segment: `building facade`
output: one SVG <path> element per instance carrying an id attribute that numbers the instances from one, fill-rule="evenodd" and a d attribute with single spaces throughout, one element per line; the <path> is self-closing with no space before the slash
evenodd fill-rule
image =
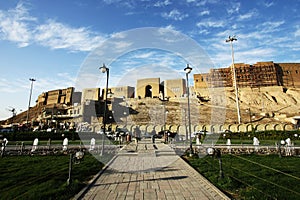
<path id="1" fill-rule="evenodd" d="M 134 98 L 135 90 L 135 88 L 130 86 L 122 86 L 118 87 L 112 87 L 108 88 L 108 98 Z M 103 89 L 102 92 L 102 98 L 105 99 L 105 89 Z"/>
<path id="2" fill-rule="evenodd" d="M 185 79 L 175 79 L 171 80 L 165 80 L 164 83 L 164 96 L 168 98 L 172 98 L 185 96 L 183 95 L 186 94 L 186 83 Z"/>
<path id="3" fill-rule="evenodd" d="M 62 104 L 71 105 L 72 103 L 72 95 L 74 91 L 74 88 L 72 87 L 68 87 L 70 88 L 54 90 L 42 93 L 42 94 L 38 96 L 37 105 L 40 106 L 51 105 L 58 104 Z"/>
<path id="4" fill-rule="evenodd" d="M 288 87 L 300 87 L 300 63 L 275 63 L 275 65 L 277 68 L 279 77 L 279 81 L 281 85 Z"/>
<path id="5" fill-rule="evenodd" d="M 90 100 L 95 101 L 99 101 L 101 96 L 100 92 L 100 88 L 85 88 L 87 89 L 83 89 L 82 94 L 82 98 L 81 102 L 92 101 Z"/>
<path id="6" fill-rule="evenodd" d="M 137 81 L 136 92 L 135 97 L 138 98 L 144 98 L 148 97 L 152 98 L 159 97 L 161 92 L 163 92 L 162 86 L 160 83 L 160 78 L 147 78 L 145 79 L 138 79 Z"/>
<path id="7" fill-rule="evenodd" d="M 248 64 L 240 63 L 235 63 L 236 81 L 238 87 L 263 87 L 272 86 L 295 87 L 300 87 L 300 63 L 274 63 L 271 61 L 267 62 L 258 62 L 252 65 Z M 225 87 L 233 87 L 234 82 L 232 68 L 228 67 L 229 68 L 211 69 L 209 73 L 199 74 L 194 74 L 194 85 L 196 89 L 199 88 Z"/>

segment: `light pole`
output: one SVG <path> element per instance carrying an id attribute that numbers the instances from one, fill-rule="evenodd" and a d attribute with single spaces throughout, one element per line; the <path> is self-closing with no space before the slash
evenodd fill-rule
<path id="1" fill-rule="evenodd" d="M 206 149 L 208 155 L 213 157 L 214 156 L 218 158 L 219 164 L 219 178 L 222 178 L 220 179 L 224 178 L 223 170 L 222 166 L 221 151 L 220 149 L 212 148 L 214 147 L 209 147 L 208 149 L 207 147 L 207 151 Z"/>
<path id="2" fill-rule="evenodd" d="M 252 117 L 254 116 L 253 113 L 252 113 L 250 108 L 249 108 L 245 110 L 247 111 L 245 112 L 249 113 L 249 121 L 251 125 L 251 130 L 253 133 L 254 130 L 252 122 Z"/>
<path id="3" fill-rule="evenodd" d="M 249 115 L 249 121 L 252 125 L 252 116 L 251 109 L 249 108 L 247 109 L 246 110 L 246 111 Z"/>
<path id="4" fill-rule="evenodd" d="M 241 123 L 241 119 L 239 103 L 238 92 L 236 76 L 236 72 L 234 64 L 234 53 L 233 46 L 232 42 L 237 40 L 234 35 L 233 37 L 229 36 L 227 40 L 226 38 L 226 42 L 230 42 L 232 54 L 232 64 L 231 69 L 233 73 L 233 84 L 235 89 L 236 105 L 237 109 L 238 121 L 239 125 Z"/>
<path id="5" fill-rule="evenodd" d="M 166 124 L 168 111 L 167 109 L 166 111 L 165 104 L 161 105 L 163 106 L 163 124 L 164 122 L 163 128 L 165 132 L 166 129 Z"/>
<path id="6" fill-rule="evenodd" d="M 125 111 L 124 110 L 123 114 L 125 118 L 125 123 L 124 127 L 128 126 L 127 125 L 127 112 Z"/>
<path id="7" fill-rule="evenodd" d="M 167 110 L 165 110 L 164 113 L 164 119 L 165 117 L 164 122 L 164 129 L 166 130 L 167 116 L 169 111 Z"/>
<path id="8" fill-rule="evenodd" d="M 67 185 L 69 186 L 71 182 L 71 178 L 72 168 L 73 163 L 78 164 L 80 163 L 84 156 L 84 152 L 82 152 L 81 150 L 79 151 L 74 154 L 71 153 L 70 155 L 69 162 L 69 169 L 68 174 Z"/>
<path id="9" fill-rule="evenodd" d="M 187 125 L 186 120 L 187 122 L 186 118 L 187 118 L 186 114 L 186 110 L 184 107 L 182 111 L 184 112 L 184 120 L 185 132 L 186 141 L 188 137 Z"/>
<path id="10" fill-rule="evenodd" d="M 107 104 L 108 88 L 109 72 L 109 68 L 106 67 L 104 63 L 103 66 L 99 68 L 102 73 L 106 73 L 107 77 L 106 75 L 106 81 L 105 98 L 104 110 L 103 121 L 103 127 L 104 125 L 103 131 L 102 148 L 101 152 L 101 156 L 103 155 L 104 149 L 104 144 L 106 129 L 106 122 L 107 108 Z"/>
<path id="11" fill-rule="evenodd" d="M 37 80 L 33 78 L 29 78 L 30 82 L 31 80 L 31 85 L 29 98 L 28 107 L 26 121 L 26 125 L 28 125 L 29 115 L 30 106 L 32 93 L 33 87 L 33 82 Z"/>
<path id="12" fill-rule="evenodd" d="M 128 122 L 128 118 L 130 115 L 130 109 L 125 96 L 124 95 L 123 100 L 125 103 L 125 107 L 126 107 L 124 112 L 123 113 L 125 117 L 125 127 L 127 127 Z M 130 120 L 129 123 L 130 125 Z"/>
<path id="13" fill-rule="evenodd" d="M 193 151 L 192 145 L 191 130 L 191 124 L 190 109 L 190 99 L 189 84 L 188 75 L 192 70 L 191 66 L 190 68 L 188 63 L 187 66 L 184 70 L 186 74 L 186 82 L 187 92 L 188 108 L 188 124 L 189 130 L 188 128 L 189 133 L 190 143 L 190 155 L 193 155 L 194 152 Z"/>

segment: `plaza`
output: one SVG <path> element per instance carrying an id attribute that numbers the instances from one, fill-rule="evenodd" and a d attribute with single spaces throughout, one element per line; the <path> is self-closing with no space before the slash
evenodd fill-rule
<path id="1" fill-rule="evenodd" d="M 90 183 L 90 185 L 80 192 L 75 198 L 76 199 L 149 199 L 230 199 L 177 155 L 168 145 L 161 143 L 153 144 L 150 139 L 144 139 L 137 144 L 131 143 L 123 148 Z"/>

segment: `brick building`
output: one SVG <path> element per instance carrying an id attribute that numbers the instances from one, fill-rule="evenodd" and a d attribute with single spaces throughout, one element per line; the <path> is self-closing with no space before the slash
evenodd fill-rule
<path id="1" fill-rule="evenodd" d="M 286 87 L 296 87 L 296 88 L 300 87 L 300 63 L 275 63 L 275 65 L 277 68 L 277 69 L 279 76 L 279 80 L 282 85 Z"/>
<path id="2" fill-rule="evenodd" d="M 300 87 L 300 63 L 275 63 L 271 61 L 269 62 L 258 62 L 252 65 L 248 64 L 240 63 L 235 64 L 237 87 L 263 87 L 272 86 L 295 87 Z M 194 85 L 195 89 L 199 88 L 199 89 L 215 87 L 233 87 L 233 78 L 232 67 L 227 67 L 229 68 L 211 69 L 209 73 L 199 74 L 194 74 Z"/>

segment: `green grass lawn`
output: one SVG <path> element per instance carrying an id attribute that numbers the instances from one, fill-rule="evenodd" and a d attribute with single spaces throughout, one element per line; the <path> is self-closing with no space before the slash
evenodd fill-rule
<path id="1" fill-rule="evenodd" d="M 0 199 L 69 199 L 80 191 L 86 184 L 89 179 L 103 168 L 103 164 L 90 154 L 86 154 L 80 164 L 73 164 L 71 184 L 68 187 L 67 183 L 69 164 L 69 155 L 45 156 L 8 156 L 0 159 Z"/>
<path id="2" fill-rule="evenodd" d="M 234 155 L 228 154 L 226 155 L 222 155 L 222 164 L 224 177 L 220 179 L 219 172 L 219 163 L 217 158 L 208 157 L 200 158 L 187 158 L 188 162 L 197 170 L 215 185 L 230 196 L 233 199 L 300 199 L 300 193 L 299 189 L 300 183 L 300 157 L 283 157 L 281 158 L 277 155 Z"/>

